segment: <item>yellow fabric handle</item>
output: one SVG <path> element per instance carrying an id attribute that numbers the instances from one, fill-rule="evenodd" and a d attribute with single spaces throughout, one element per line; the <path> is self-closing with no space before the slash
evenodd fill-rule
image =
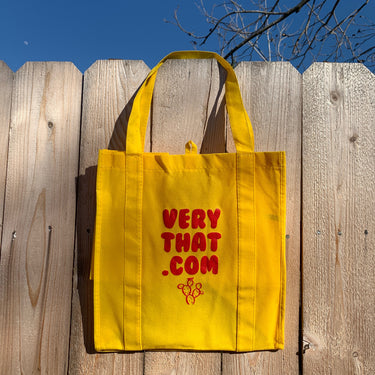
<path id="1" fill-rule="evenodd" d="M 230 64 L 223 58 L 214 52 L 198 51 L 180 51 L 173 52 L 162 59 L 150 72 L 140 88 L 134 100 L 127 131 L 126 149 L 127 153 L 143 153 L 147 123 L 157 71 L 164 62 L 169 59 L 216 59 L 219 63 L 227 72 L 227 77 L 225 83 L 226 90 L 225 91 L 226 105 L 233 136 L 237 152 L 254 152 L 254 140 L 252 127 L 250 121 L 243 104 L 237 79 L 234 71 Z"/>

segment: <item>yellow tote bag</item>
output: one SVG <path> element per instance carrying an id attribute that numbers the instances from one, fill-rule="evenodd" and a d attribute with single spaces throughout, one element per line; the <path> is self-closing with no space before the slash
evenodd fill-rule
<path id="1" fill-rule="evenodd" d="M 282 349 L 284 344 L 285 268 L 285 152 L 254 152 L 252 127 L 243 105 L 236 76 L 229 63 L 215 53 L 193 51 L 170 53 L 149 74 L 135 98 L 127 130 L 126 152 L 100 150 L 97 177 L 97 206 L 92 277 L 94 281 L 94 338 L 96 351 L 131 351 L 158 349 L 246 351 Z M 215 58 L 226 70 L 226 104 L 237 153 L 198 154 L 194 143 L 188 140 L 185 155 L 143 152 L 146 127 L 157 70 L 166 59 L 196 59 Z"/>

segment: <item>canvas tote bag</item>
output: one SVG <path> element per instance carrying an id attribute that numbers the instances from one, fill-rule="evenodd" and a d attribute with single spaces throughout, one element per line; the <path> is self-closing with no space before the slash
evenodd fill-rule
<path id="1" fill-rule="evenodd" d="M 282 349 L 284 343 L 285 267 L 285 152 L 254 152 L 252 127 L 243 105 L 236 76 L 230 64 L 214 52 L 174 52 L 163 59 L 149 74 L 136 95 L 128 124 L 126 152 L 100 149 L 97 174 L 97 205 L 92 275 L 94 286 L 94 338 L 96 351 L 135 351 L 149 349 L 248 351 Z M 215 58 L 227 71 L 225 100 L 237 153 L 198 154 L 194 142 L 187 142 L 186 154 L 144 153 L 144 142 L 153 89 L 158 68 L 166 59 L 197 59 Z"/>

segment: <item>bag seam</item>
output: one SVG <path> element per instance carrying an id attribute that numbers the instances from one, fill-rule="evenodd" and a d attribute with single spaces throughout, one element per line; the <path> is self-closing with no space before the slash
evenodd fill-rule
<path id="1" fill-rule="evenodd" d="M 194 168 L 174 169 L 168 169 L 168 172 L 167 172 L 163 169 L 154 168 L 156 169 L 150 168 L 145 168 L 144 171 L 153 171 L 157 172 L 166 173 L 170 172 L 179 173 L 183 173 L 193 171 L 191 172 L 200 171 L 213 171 L 222 172 L 226 171 L 231 170 L 235 167 L 234 166 L 223 169 L 209 168 Z"/>
<path id="2" fill-rule="evenodd" d="M 276 339 L 275 346 L 280 340 L 281 318 L 282 296 L 282 291 L 283 287 L 282 282 L 282 243 L 279 244 L 281 245 L 280 252 L 279 262 L 280 272 L 280 277 L 279 284 L 280 282 L 279 299 L 279 312 L 278 323 Z M 282 184 L 282 173 L 280 173 L 279 178 L 280 189 L 279 198 L 279 218 L 280 216 L 279 224 L 279 228 L 280 234 L 281 236 L 283 232 L 282 227 L 282 220 L 281 216 L 282 210 L 281 203 L 282 205 L 282 193 L 283 195 L 282 189 L 283 191 Z M 281 153 L 279 156 L 279 163 L 281 166 Z M 282 241 L 284 240 L 283 238 Z"/>
<path id="3" fill-rule="evenodd" d="M 142 345 L 141 322 L 141 313 L 142 287 L 141 283 L 142 275 L 142 224 L 143 212 L 142 207 L 143 203 L 142 199 L 143 197 L 143 157 L 138 157 L 138 165 L 142 168 L 142 173 L 139 171 L 137 171 L 139 177 L 138 182 L 138 203 L 139 217 L 138 226 L 139 250 L 138 283 L 139 288 L 138 309 L 138 333 L 139 337 L 138 338 L 140 349 L 142 351 Z"/>
<path id="4" fill-rule="evenodd" d="M 102 220 L 102 204 L 101 199 L 98 198 L 98 193 L 97 194 L 97 210 L 100 214 L 97 218 L 97 229 L 98 237 L 95 238 L 94 247 L 95 252 L 94 265 L 94 270 L 93 274 L 95 291 L 94 296 L 94 310 L 94 328 L 96 325 L 98 332 L 97 331 L 99 341 L 98 345 L 102 347 L 101 340 L 101 308 L 99 295 L 100 291 L 101 270 L 100 263 L 101 252 Z M 96 191 L 102 190 L 102 169 L 98 167 Z M 97 321 L 95 325 L 95 311 L 97 316 Z"/>
<path id="5" fill-rule="evenodd" d="M 256 208 L 255 201 L 256 203 L 255 191 L 256 193 L 255 186 L 255 156 L 253 152 L 252 157 L 252 187 L 253 195 L 252 199 L 253 211 L 253 240 L 254 247 L 253 252 L 253 269 L 254 275 L 253 279 L 254 283 L 253 287 L 254 287 L 253 310 L 253 325 L 252 350 L 253 350 L 255 346 L 256 318 L 256 310 L 257 284 L 258 286 L 257 279 L 257 263 L 256 265 L 257 257 L 257 253 L 256 230 Z"/>
<path id="6" fill-rule="evenodd" d="M 181 173 L 185 172 L 201 170 L 212 171 L 218 171 L 220 172 L 230 170 L 236 167 L 235 166 L 235 165 L 231 166 L 227 167 L 229 168 L 223 168 L 219 169 L 213 168 L 194 168 L 168 169 L 168 171 L 173 172 L 181 172 Z M 269 170 L 282 171 L 283 167 L 279 166 L 273 166 L 262 164 L 256 164 L 261 168 L 266 168 Z M 144 171 L 147 171 L 166 172 L 164 169 L 160 168 L 144 168 Z"/>
<path id="7" fill-rule="evenodd" d="M 125 153 L 124 162 L 124 172 L 125 170 L 124 177 L 124 240 L 124 244 L 123 251 L 124 255 L 123 268 L 122 282 L 123 288 L 123 302 L 122 306 L 123 314 L 123 320 L 122 324 L 123 332 L 123 342 L 124 350 L 126 350 L 126 342 L 125 321 L 125 315 L 126 311 L 125 307 L 126 291 L 125 274 L 126 266 L 126 254 L 125 250 L 126 242 L 126 223 L 127 217 L 126 213 L 127 201 L 127 190 L 128 192 L 127 185 L 128 181 L 127 174 L 127 170 L 126 166 L 127 162 L 127 156 Z"/>
<path id="8" fill-rule="evenodd" d="M 236 185 L 237 201 L 237 308 L 236 319 L 237 317 L 236 326 L 236 351 L 238 351 L 239 329 L 241 317 L 240 316 L 240 306 L 239 295 L 241 282 L 240 265 L 240 195 L 239 191 L 240 187 L 239 182 L 238 164 L 239 160 L 239 156 L 237 153 L 236 160 L 236 181 L 237 187 Z"/>
<path id="9" fill-rule="evenodd" d="M 276 344 L 282 345 L 281 338 L 283 322 L 282 323 L 282 318 L 284 302 L 284 287 L 285 289 L 284 276 L 283 257 L 285 252 L 283 243 L 285 240 L 284 231 L 285 233 L 284 214 L 281 218 L 281 215 L 285 210 L 283 203 L 284 199 L 283 198 L 285 194 L 285 183 L 284 172 L 285 166 L 283 158 L 281 152 L 279 155 L 279 162 L 281 167 L 281 171 L 279 181 L 281 190 L 279 196 L 279 215 L 280 219 L 279 223 L 281 235 L 281 239 L 280 243 L 281 247 L 280 256 L 280 282 L 279 305 L 279 315 L 277 335 L 277 340 Z"/>
<path id="10" fill-rule="evenodd" d="M 178 172 L 182 173 L 185 172 L 201 170 L 210 171 L 216 171 L 220 172 L 230 170 L 234 168 L 235 168 L 235 166 L 231 166 L 227 168 L 218 169 L 214 168 L 194 168 L 174 169 L 170 169 L 167 171 L 174 172 Z M 283 167 L 258 164 L 257 165 L 262 168 L 266 168 L 270 170 L 282 171 Z M 102 166 L 101 169 L 106 170 L 119 170 L 123 171 L 124 169 L 125 168 L 110 166 Z M 160 168 L 143 168 L 144 171 L 153 171 L 166 173 L 166 171 Z"/>

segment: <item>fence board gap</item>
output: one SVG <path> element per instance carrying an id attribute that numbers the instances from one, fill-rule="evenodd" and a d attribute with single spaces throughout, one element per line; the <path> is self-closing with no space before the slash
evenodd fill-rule
<path id="1" fill-rule="evenodd" d="M 12 92 L 11 127 L 9 138 L 8 165 L 5 197 L 3 237 L 0 272 L 0 374 L 24 373 L 28 374 L 37 373 L 65 374 L 67 370 L 70 320 L 70 310 L 76 202 L 75 179 L 78 173 L 78 158 L 82 75 L 73 64 L 48 62 L 34 63 L 29 62 L 15 73 Z"/>
<path id="2" fill-rule="evenodd" d="M 76 253 L 75 259 L 72 310 L 70 358 L 69 369 L 70 374 L 109 374 L 130 373 L 135 375 L 143 373 L 143 353 L 112 353 L 97 355 L 94 350 L 93 341 L 93 322 L 92 283 L 89 279 L 91 252 L 94 232 L 95 214 L 95 190 L 98 150 L 108 148 L 118 150 L 125 150 L 126 128 L 134 94 L 146 76 L 149 70 L 143 61 L 106 60 L 96 62 L 85 72 L 83 94 L 80 157 L 80 165 L 78 189 Z M 146 138 L 146 151 L 150 150 L 150 129 Z"/>

